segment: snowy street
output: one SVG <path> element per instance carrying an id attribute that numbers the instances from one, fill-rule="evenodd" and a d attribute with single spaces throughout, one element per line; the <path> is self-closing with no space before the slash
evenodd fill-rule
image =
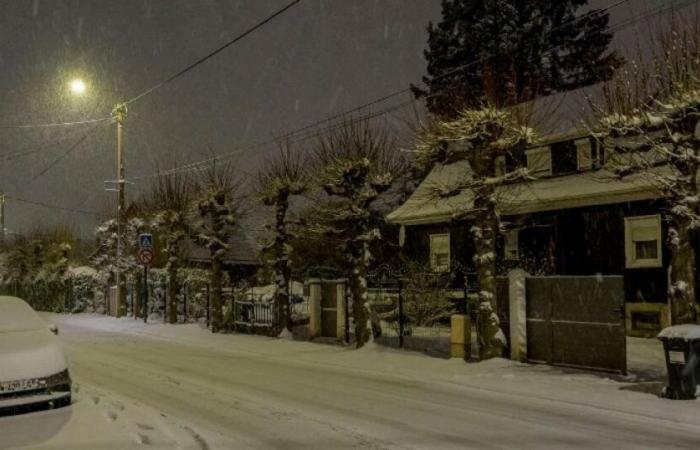
<path id="1" fill-rule="evenodd" d="M 648 392 L 659 388 L 657 365 L 660 356 L 654 340 L 639 346 L 639 353 L 648 366 L 638 365 L 644 376 L 612 379 L 609 375 L 518 364 L 503 360 L 472 364 L 370 346 L 357 352 L 337 346 L 279 340 L 245 335 L 213 335 L 195 325 L 144 325 L 139 322 L 92 315 L 61 316 L 45 315 L 46 320 L 57 323 L 67 352 L 74 382 L 74 405 L 68 409 L 0 419 L 0 449 L 7 445 L 46 449 L 175 448 L 519 448 L 698 448 L 700 441 L 700 401 L 665 401 Z"/>

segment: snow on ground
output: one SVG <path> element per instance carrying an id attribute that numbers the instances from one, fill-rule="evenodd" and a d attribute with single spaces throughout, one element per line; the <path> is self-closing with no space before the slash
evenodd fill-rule
<path id="1" fill-rule="evenodd" d="M 60 432 L 59 426 L 29 447 L 48 448 L 133 448 L 159 445 L 169 448 L 556 448 L 696 448 L 700 447 L 700 401 L 667 401 L 656 396 L 662 385 L 663 363 L 660 342 L 653 340 L 630 339 L 629 352 L 632 375 L 623 377 L 551 367 L 521 364 L 501 359 L 471 364 L 371 345 L 359 351 L 337 346 L 242 335 L 214 335 L 196 325 L 146 325 L 137 321 L 92 315 L 54 316 L 48 318 L 59 325 L 74 379 L 79 387 L 77 401 Z M 60 412 L 52 412 L 0 420 L 0 437 L 9 422 L 15 436 L 32 428 L 19 426 Z M 139 424 L 151 427 L 148 443 L 138 444 Z M 91 439 L 100 439 L 99 444 L 90 446 Z M 110 411 L 118 416 L 111 422 Z"/>

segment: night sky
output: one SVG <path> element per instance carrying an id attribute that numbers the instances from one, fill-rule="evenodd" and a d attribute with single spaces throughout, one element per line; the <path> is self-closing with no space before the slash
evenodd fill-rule
<path id="1" fill-rule="evenodd" d="M 289 2 L 281 0 L 0 0 L 0 188 L 9 196 L 83 210 L 104 211 L 116 201 L 114 193 L 104 192 L 104 181 L 116 179 L 116 142 L 114 125 L 107 122 L 69 127 L 43 128 L 1 128 L 10 125 L 77 121 L 108 116 L 114 103 L 123 97 L 131 98 L 204 55 Z M 426 70 L 422 52 L 426 45 L 428 21 L 440 19 L 440 0 L 306 0 L 236 45 L 130 107 L 126 126 L 127 178 L 135 178 L 176 165 L 182 165 L 217 154 L 239 151 L 236 161 L 244 181 L 272 147 L 253 148 L 249 146 L 417 83 Z M 36 224 L 65 222 L 87 235 L 96 223 L 92 216 L 71 212 L 62 212 L 10 199 L 6 208 L 6 227 L 12 231 L 26 231 Z M 631 0 L 630 5 L 612 11 L 613 24 L 667 2 L 662 0 Z M 616 45 L 624 49 L 647 32 L 649 24 L 644 22 L 617 37 Z M 86 96 L 78 97 L 69 93 L 68 82 L 78 76 L 88 83 Z M 404 109 L 387 116 L 388 125 L 399 130 L 412 111 Z M 149 179 L 139 179 L 128 187 L 131 196 L 148 187 Z M 408 93 L 376 106 L 380 109 L 409 100 Z M 592 6 L 608 6 L 613 0 L 595 0 Z"/>

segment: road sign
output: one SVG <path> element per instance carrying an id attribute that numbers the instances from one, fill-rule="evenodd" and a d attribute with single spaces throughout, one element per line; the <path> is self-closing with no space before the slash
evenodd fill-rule
<path id="1" fill-rule="evenodd" d="M 152 250 L 154 246 L 153 234 L 143 233 L 145 234 L 140 234 L 138 238 L 139 246 L 140 249 L 147 249 Z"/>
<path id="2" fill-rule="evenodd" d="M 154 258 L 154 254 L 152 250 L 150 249 L 140 249 L 137 255 L 137 261 L 141 264 L 145 266 L 147 266 L 152 262 Z"/>

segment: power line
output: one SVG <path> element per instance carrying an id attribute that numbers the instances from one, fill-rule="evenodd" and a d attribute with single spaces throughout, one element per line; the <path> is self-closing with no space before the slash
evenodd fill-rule
<path id="1" fill-rule="evenodd" d="M 46 128 L 50 128 L 81 125 L 97 123 L 106 121 L 111 120 L 111 117 L 105 117 L 101 118 L 93 119 L 81 120 L 83 121 L 65 122 L 46 123 L 38 124 L 18 124 L 0 125 L 0 129 L 27 129 Z"/>
<path id="2" fill-rule="evenodd" d="M 55 159 L 40 172 L 32 178 L 32 182 L 36 181 L 39 178 L 44 175 L 63 160 L 71 153 L 91 135 L 101 124 L 98 123 L 90 129 L 67 149 L 67 150 Z"/>
<path id="3" fill-rule="evenodd" d="M 99 213 L 92 211 L 59 206 L 45 203 L 37 201 L 29 200 L 18 197 L 8 195 L 4 195 L 6 199 L 14 201 L 41 207 L 51 209 L 58 210 L 80 214 L 95 216 L 99 216 Z"/>
<path id="4" fill-rule="evenodd" d="M 383 102 L 390 99 L 412 91 L 412 87 L 406 87 L 366 103 L 355 107 L 321 120 L 312 123 L 293 131 L 294 134 L 334 120 Z M 550 33 L 594 15 L 600 14 L 615 8 L 629 2 L 631 0 L 618 0 L 617 2 L 604 8 L 590 11 L 587 13 L 573 18 L 551 29 Z M 481 60 L 475 60 L 456 67 L 446 72 L 436 76 L 432 79 L 440 79 L 456 73 L 460 71 L 468 68 L 481 62 Z M 553 51 L 561 47 L 561 44 L 552 48 L 548 51 Z"/>
<path id="5" fill-rule="evenodd" d="M 294 0 L 258 23 L 253 26 L 218 48 L 182 69 L 168 78 L 156 84 L 124 103 L 128 104 L 133 103 L 146 96 L 163 86 L 173 81 L 206 61 L 229 47 L 235 44 L 273 20 L 301 2 L 301 0 Z"/>

